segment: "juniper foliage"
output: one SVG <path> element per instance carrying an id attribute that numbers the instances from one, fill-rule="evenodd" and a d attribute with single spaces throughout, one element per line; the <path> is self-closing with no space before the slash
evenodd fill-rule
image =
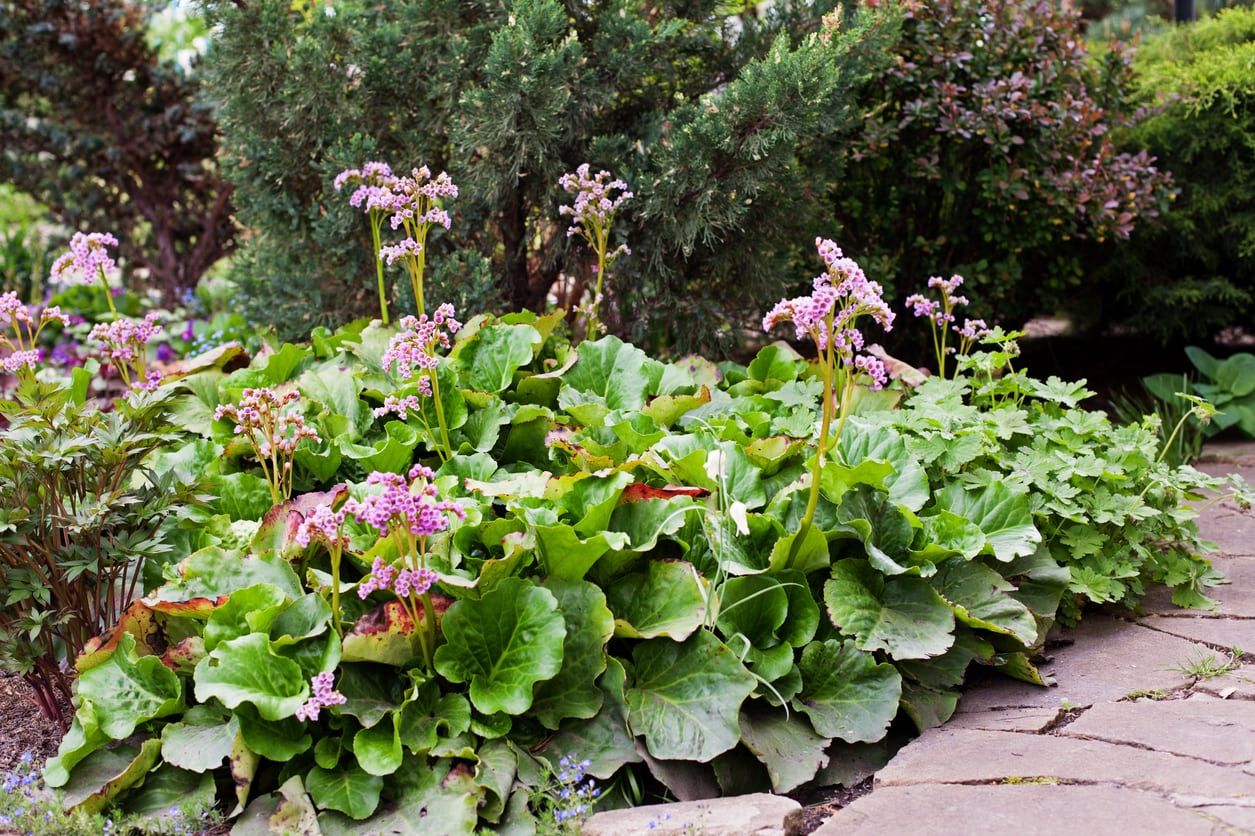
<path id="1" fill-rule="evenodd" d="M 541 307 L 550 299 L 570 306 L 590 281 L 590 254 L 559 220 L 559 176 L 586 161 L 626 179 L 638 196 L 619 217 L 616 240 L 628 240 L 634 254 L 616 263 L 608 327 L 641 342 L 690 348 L 727 338 L 788 285 L 816 235 L 827 230 L 822 211 L 825 183 L 813 183 L 803 164 L 806 153 L 850 132 L 858 121 L 844 92 L 882 67 L 897 17 L 886 9 L 835 14 L 829 6 L 778 4 L 768 11 L 726 2 L 608 2 L 411 0 L 383 3 L 348 0 L 325 6 L 239 0 L 206 7 L 217 37 L 210 56 L 210 86 L 220 106 L 226 172 L 236 185 L 239 218 L 251 230 L 236 268 L 253 306 L 282 321 L 290 334 L 372 310 L 372 274 L 366 220 L 330 187 L 336 172 L 374 158 L 404 170 L 421 163 L 449 171 L 462 187 L 452 230 L 431 240 L 432 299 L 467 306 Z"/>

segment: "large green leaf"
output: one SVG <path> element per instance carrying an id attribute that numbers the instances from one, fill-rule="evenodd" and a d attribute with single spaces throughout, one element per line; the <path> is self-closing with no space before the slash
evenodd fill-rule
<path id="1" fill-rule="evenodd" d="M 142 781 L 159 757 L 161 742 L 155 738 L 144 741 L 139 747 L 126 745 L 94 752 L 75 769 L 61 799 L 66 810 L 77 809 L 90 813 L 100 812 L 121 793 Z"/>
<path id="2" fill-rule="evenodd" d="M 262 477 L 248 472 L 237 472 L 216 477 L 213 481 L 214 491 L 214 501 L 210 504 L 213 510 L 228 515 L 231 520 L 255 520 L 263 516 L 272 506 L 273 500 L 269 485 Z"/>
<path id="3" fill-rule="evenodd" d="M 858 647 L 866 651 L 883 650 L 896 659 L 926 658 L 944 653 L 953 643 L 954 617 L 948 605 L 927 582 L 919 578 L 904 576 L 885 578 L 864 560 L 846 559 L 833 566 L 832 577 L 824 586 L 824 598 L 830 619 L 843 633 L 853 636 Z"/>
<path id="4" fill-rule="evenodd" d="M 645 406 L 648 396 L 654 393 L 662 375 L 663 366 L 640 350 L 613 336 L 607 336 L 598 340 L 582 342 L 578 348 L 578 359 L 572 368 L 563 375 L 563 389 L 596 396 L 610 410 L 638 410 Z"/>
<path id="5" fill-rule="evenodd" d="M 124 806 L 126 811 L 152 821 L 162 822 L 172 829 L 177 818 L 181 818 L 180 808 L 197 808 L 206 809 L 213 806 L 215 799 L 215 786 L 212 774 L 193 772 L 162 764 L 145 776 L 142 786 L 134 789 L 127 795 Z"/>
<path id="6" fill-rule="evenodd" d="M 419 432 L 413 427 L 400 421 L 392 420 L 385 424 L 383 437 L 362 443 L 356 443 L 346 438 L 340 440 L 340 449 L 345 458 L 356 461 L 367 471 L 398 472 L 405 470 L 412 460 L 414 450 L 420 439 Z"/>
<path id="7" fill-rule="evenodd" d="M 728 648 L 707 631 L 701 629 L 682 643 L 663 638 L 640 643 L 633 649 L 634 683 L 626 692 L 629 723 L 634 733 L 644 736 L 649 753 L 655 758 L 691 760 L 707 762 L 736 745 L 740 737 L 738 714 L 741 705 L 754 689 L 756 680 Z"/>
<path id="8" fill-rule="evenodd" d="M 458 360 L 464 365 L 463 382 L 467 388 L 487 392 L 500 392 L 509 389 L 516 371 L 531 361 L 534 347 L 539 346 L 542 340 L 540 334 L 533 328 L 527 325 L 515 325 L 493 324 L 479 330 L 458 354 Z"/>
<path id="9" fill-rule="evenodd" d="M 997 572 L 976 561 L 955 563 L 945 566 L 932 581 L 933 586 L 952 607 L 957 618 L 967 625 L 1011 636 L 1026 646 L 1032 646 L 1037 635 L 1037 624 L 1033 615 L 1025 605 L 1010 595 L 1016 588 Z"/>
<path id="10" fill-rule="evenodd" d="M 309 772 L 305 782 L 309 795 L 320 808 L 337 810 L 356 820 L 363 820 L 370 816 L 377 808 L 383 786 L 383 778 L 369 774 L 350 760 L 330 770 L 315 766 Z"/>
<path id="11" fill-rule="evenodd" d="M 402 744 L 414 754 L 424 754 L 435 748 L 441 740 L 447 740 L 467 732 L 471 727 L 472 712 L 465 696 L 458 694 L 446 694 L 442 696 L 436 681 L 431 681 L 420 687 L 413 699 L 405 704 L 400 715 L 399 732 Z"/>
<path id="12" fill-rule="evenodd" d="M 553 594 L 524 580 L 512 578 L 504 580 L 479 599 L 465 599 L 455 602 L 445 614 L 442 627 L 447 642 L 436 651 L 435 664 L 439 673 L 452 682 L 470 682 L 470 700 L 476 708 L 486 714 L 522 714 L 532 705 L 534 684 L 554 677 L 561 670 L 566 629 Z"/>
<path id="13" fill-rule="evenodd" d="M 834 531 L 853 535 L 862 542 L 868 558 L 874 568 L 885 575 L 912 574 L 930 575 L 934 570 L 930 562 L 915 562 L 910 547 L 915 536 L 915 530 L 911 513 L 891 499 L 888 494 L 865 485 L 861 485 L 846 493 L 837 509 L 838 525 Z"/>
<path id="14" fill-rule="evenodd" d="M 361 768 L 371 775 L 384 776 L 392 774 L 400 767 L 403 757 L 402 743 L 399 728 L 399 714 L 393 713 L 390 721 L 386 720 L 371 727 L 359 730 L 353 738 L 353 751 Z"/>
<path id="15" fill-rule="evenodd" d="M 293 715 L 309 696 L 309 687 L 299 665 L 275 652 L 267 634 L 253 633 L 221 644 L 197 665 L 194 676 L 196 697 L 201 703 L 215 697 L 230 709 L 245 703 L 251 703 L 265 720 L 280 720 Z"/>
<path id="16" fill-rule="evenodd" d="M 180 722 L 168 724 L 162 731 L 162 759 L 167 763 L 184 770 L 201 773 L 220 767 L 225 759 L 231 756 L 240 736 L 239 720 L 233 715 L 226 715 L 208 705 L 197 705 L 188 710 Z"/>
<path id="17" fill-rule="evenodd" d="M 338 816 L 324 814 L 319 820 L 325 836 L 356 836 L 363 833 L 380 834 L 403 834 L 415 836 L 439 836 L 474 832 L 477 822 L 477 809 L 482 789 L 476 786 L 471 771 L 448 760 L 439 760 L 429 763 L 425 758 L 411 759 L 389 780 L 389 799 L 370 820 L 368 826 L 345 820 Z M 321 805 L 348 812 L 341 807 L 321 802 L 315 797 Z M 367 795 L 358 806 L 359 812 L 366 807 Z M 369 812 L 364 815 L 350 815 L 356 819 L 366 818 Z M 379 793 L 376 789 L 373 796 L 377 802 Z"/>
<path id="18" fill-rule="evenodd" d="M 878 663 L 872 654 L 859 650 L 853 642 L 826 641 L 807 644 L 799 664 L 803 686 L 793 703 L 794 707 L 808 716 L 817 732 L 827 738 L 839 738 L 848 742 L 874 742 L 882 738 L 896 714 L 902 690 L 902 678 L 891 663 Z"/>
<path id="19" fill-rule="evenodd" d="M 233 592 L 227 602 L 215 609 L 210 615 L 206 623 L 203 635 L 206 651 L 212 651 L 221 643 L 255 632 L 266 633 L 287 603 L 287 596 L 278 588 L 270 584 L 257 584 Z"/>
<path id="20" fill-rule="evenodd" d="M 633 737 L 628 727 L 625 699 L 625 684 L 626 674 L 622 662 L 615 658 L 609 658 L 607 667 L 598 684 L 603 697 L 602 707 L 595 716 L 587 720 L 569 720 L 564 722 L 560 730 L 548 740 L 543 751 L 553 762 L 570 753 L 579 753 L 580 757 L 590 760 L 589 774 L 601 779 L 609 779 L 624 765 L 642 761 Z"/>
<path id="21" fill-rule="evenodd" d="M 1015 493 L 999 481 L 976 490 L 966 490 L 960 483 L 950 483 L 937 494 L 937 506 L 965 518 L 979 527 L 986 537 L 986 551 L 992 553 L 998 560 L 1006 562 L 1020 556 L 1032 554 L 1041 540 L 1041 534 L 1034 525 L 1027 498 L 1023 493 Z"/>
<path id="22" fill-rule="evenodd" d="M 215 599 L 256 584 L 271 584 L 294 600 L 305 592 L 288 562 L 272 554 L 242 556 L 238 553 L 214 547 L 209 547 L 193 553 L 174 567 L 174 578 L 156 590 L 149 600 L 179 602 L 197 598 Z"/>
<path id="23" fill-rule="evenodd" d="M 304 783 L 299 775 L 294 775 L 279 787 L 277 791 L 254 800 L 236 821 L 231 831 L 232 836 L 271 836 L 276 833 L 285 836 L 322 836 L 315 808 L 305 790 Z"/>
<path id="24" fill-rule="evenodd" d="M 678 641 L 687 638 L 702 624 L 706 610 L 706 580 L 687 561 L 650 561 L 645 571 L 631 574 L 618 579 L 608 589 L 608 600 L 615 617 L 615 636 L 631 638 L 670 637 Z"/>
<path id="25" fill-rule="evenodd" d="M 892 500 L 905 506 L 912 511 L 919 511 L 927 502 L 930 496 L 929 481 L 926 473 L 920 463 L 910 452 L 903 437 L 892 428 L 855 417 L 849 420 L 840 439 L 839 448 L 845 461 L 855 463 L 867 460 L 879 460 L 887 462 L 893 467 L 894 473 L 888 484 L 889 495 Z"/>
<path id="26" fill-rule="evenodd" d="M 548 575 L 570 580 L 581 580 L 597 561 L 612 550 L 625 547 L 628 543 L 627 535 L 617 532 L 602 532 L 582 539 L 573 526 L 562 523 L 553 525 L 534 525 L 535 538 L 541 562 Z"/>
<path id="27" fill-rule="evenodd" d="M 543 586 L 554 595 L 565 623 L 566 633 L 563 643 L 562 667 L 556 677 L 536 685 L 531 713 L 547 728 L 557 729 L 561 720 L 568 718 L 592 718 L 602 706 L 602 694 L 593 684 L 605 669 L 607 661 L 605 646 L 614 633 L 614 618 L 607 606 L 605 596 L 600 589 L 591 583 L 550 578 Z"/>
<path id="28" fill-rule="evenodd" d="M 829 742 L 828 738 L 815 732 L 806 720 L 796 715 L 790 716 L 780 709 L 758 706 L 743 708 L 740 715 L 740 726 L 743 740 L 748 749 L 766 766 L 771 780 L 773 793 L 786 793 L 811 780 L 829 759 L 825 751 Z"/>

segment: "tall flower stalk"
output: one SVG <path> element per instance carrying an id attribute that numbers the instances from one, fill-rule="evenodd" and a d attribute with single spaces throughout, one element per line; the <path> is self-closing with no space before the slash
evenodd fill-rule
<path id="1" fill-rule="evenodd" d="M 53 284 L 62 285 L 71 284 L 90 285 L 98 282 L 103 291 L 106 303 L 114 319 L 118 317 L 108 279 L 108 273 L 116 269 L 116 263 L 107 248 L 118 246 L 118 239 L 109 233 L 87 233 L 77 232 L 71 239 L 68 251 L 56 259 L 51 268 L 51 280 Z"/>
<path id="2" fill-rule="evenodd" d="M 282 395 L 269 388 L 246 388 L 238 405 L 223 404 L 216 407 L 215 416 L 217 420 L 230 419 L 235 423 L 234 434 L 243 435 L 250 445 L 269 485 L 273 504 L 278 504 L 291 496 L 293 484 L 293 461 L 297 447 L 302 441 L 321 442 L 317 432 L 306 424 L 303 416 L 287 408 L 301 397 L 295 389 Z"/>
<path id="3" fill-rule="evenodd" d="M 610 172 L 603 170 L 594 175 L 590 175 L 590 166 L 586 163 L 579 166 L 575 172 L 564 174 L 559 181 L 559 186 L 574 197 L 573 205 L 560 207 L 560 214 L 572 216 L 572 223 L 567 232 L 568 237 L 578 235 L 585 239 L 596 255 L 596 281 L 592 297 L 584 309 L 587 324 L 584 339 L 595 340 L 603 329 L 599 313 L 605 276 L 620 255 L 631 255 L 626 243 L 613 250 L 609 248 L 615 216 L 622 204 L 634 196 L 623 180 L 613 179 Z"/>
<path id="4" fill-rule="evenodd" d="M 41 359 L 37 343 L 42 330 L 51 322 L 59 322 L 64 328 L 70 322 L 58 307 L 46 307 L 36 313 L 36 308 L 22 303 L 15 292 L 6 292 L 0 296 L 0 347 L 7 352 L 0 362 L 0 367 L 19 378 L 31 375 Z"/>
<path id="5" fill-rule="evenodd" d="M 382 407 L 375 410 L 375 417 L 395 412 L 403 421 L 410 411 L 418 415 L 442 460 L 452 457 L 452 448 L 440 390 L 438 348 L 449 349 L 452 345 L 451 338 L 461 327 L 452 304 L 444 303 L 438 307 L 431 318 L 425 315 L 404 317 L 399 324 L 403 330 L 392 338 L 382 358 L 384 368 L 403 378 L 417 377 L 417 389 L 419 394 L 432 400 L 437 423 L 438 437 L 429 424 L 421 402 L 413 395 L 401 397 L 390 396 Z"/>
<path id="6" fill-rule="evenodd" d="M 433 178 L 425 165 L 412 170 L 410 176 L 397 178 L 390 184 L 396 200 L 390 221 L 393 230 L 404 229 L 407 237 L 399 243 L 381 248 L 378 257 L 387 259 L 389 264 L 401 259 L 409 273 L 418 315 L 425 315 L 424 276 L 428 236 L 433 226 L 441 224 L 447 231 L 451 226 L 451 217 L 442 205 L 445 200 L 456 198 L 460 192 L 447 173 L 441 172 Z"/>
<path id="7" fill-rule="evenodd" d="M 348 185 L 357 185 L 349 199 L 350 206 L 365 210 L 368 216 L 372 237 L 372 256 L 376 264 L 377 285 L 381 321 L 386 325 L 390 322 L 389 317 L 382 250 L 382 230 L 384 221 L 398 210 L 398 197 L 393 188 L 397 181 L 389 165 L 381 162 L 367 162 L 359 169 L 347 169 L 335 177 L 333 185 L 338 192 Z"/>
<path id="8" fill-rule="evenodd" d="M 939 291 L 940 299 L 932 299 L 921 293 L 913 294 L 906 299 L 906 304 L 916 318 L 927 318 L 929 321 L 938 373 L 944 379 L 947 375 L 947 360 L 950 354 L 955 353 L 955 349 L 948 345 L 950 331 L 954 332 L 959 339 L 958 355 L 965 356 L 974 345 L 991 332 L 982 319 L 966 319 L 961 327 L 956 324 L 956 311 L 958 307 L 967 305 L 970 301 L 958 292 L 964 281 L 963 277 L 957 274 L 948 279 L 935 276 L 928 279 L 928 289 Z"/>
<path id="9" fill-rule="evenodd" d="M 161 382 L 161 373 L 148 367 L 148 344 L 161 330 L 158 312 L 151 312 L 142 320 L 137 321 L 121 317 L 109 323 L 99 323 L 94 326 L 89 337 L 100 345 L 99 352 L 103 360 L 112 365 L 128 388 L 153 391 Z"/>
<path id="10" fill-rule="evenodd" d="M 295 541 L 303 548 L 308 547 L 311 542 L 318 542 L 325 546 L 329 554 L 332 578 L 331 597 L 332 622 L 337 634 L 342 634 L 342 624 L 340 602 L 340 570 L 343 553 L 348 544 L 348 538 L 343 531 L 346 514 L 345 510 L 333 511 L 330 506 L 320 505 L 312 510 L 301 522 L 295 534 Z"/>
<path id="11" fill-rule="evenodd" d="M 889 332 L 895 317 L 883 299 L 883 289 L 879 283 L 869 280 L 856 262 L 846 257 L 833 240 L 816 238 L 817 249 L 826 266 L 825 272 L 813 280 L 812 294 L 780 301 L 763 319 L 765 332 L 784 322 L 793 323 L 798 340 L 809 340 L 816 345 L 823 388 L 820 426 L 807 505 L 789 556 L 790 564 L 809 533 L 816 512 L 823 469 L 828 451 L 838 445 L 852 407 L 856 383 L 861 375 L 868 378 L 872 388 L 879 389 L 887 382 L 887 370 L 878 358 L 860 353 L 864 346 L 864 337 L 858 322 L 866 316 Z"/>
<path id="12" fill-rule="evenodd" d="M 392 590 L 415 626 L 423 656 L 429 670 L 433 669 L 433 659 L 438 639 L 435 608 L 430 591 L 440 576 L 427 565 L 430 538 L 449 529 L 452 518 L 465 519 L 465 512 L 457 503 L 440 499 L 433 481 L 435 472 L 421 465 L 415 465 L 406 476 L 391 473 L 373 472 L 367 479 L 367 484 L 383 487 L 381 493 L 369 495 L 361 501 L 350 499 L 343 508 L 360 522 L 376 529 L 381 538 L 392 538 L 400 558 L 400 569 L 379 557 L 375 558 L 371 573 L 360 582 L 357 591 L 363 600 L 376 591 Z"/>

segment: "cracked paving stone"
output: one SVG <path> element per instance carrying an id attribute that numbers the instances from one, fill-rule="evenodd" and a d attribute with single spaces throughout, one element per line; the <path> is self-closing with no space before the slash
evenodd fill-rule
<path id="1" fill-rule="evenodd" d="M 1146 626 L 1182 638 L 1203 643 L 1221 648 L 1255 648 L 1255 618 L 1192 617 L 1182 616 L 1150 616 L 1138 622 Z"/>
<path id="2" fill-rule="evenodd" d="M 1215 543 L 1219 550 L 1214 555 L 1255 555 L 1255 513 L 1226 510 L 1213 513 L 1204 512 L 1199 522 L 1203 537 Z"/>
<path id="3" fill-rule="evenodd" d="M 1075 630 L 1064 631 L 1061 637 L 1073 640 L 1073 644 L 1052 650 L 1053 660 L 1046 668 L 1054 673 L 1058 683 L 1056 687 L 1045 688 L 1013 680 L 1000 680 L 970 688 L 960 699 L 958 711 L 961 715 L 1005 708 L 1059 709 L 1065 700 L 1074 707 L 1116 701 L 1137 690 L 1174 690 L 1190 683 L 1190 677 L 1174 669 L 1175 665 L 1202 654 L 1215 652 L 1208 647 L 1107 616 L 1089 614 Z"/>
<path id="4" fill-rule="evenodd" d="M 1039 732 L 1052 724 L 1059 718 L 1059 708 L 1019 708 L 1013 709 L 978 711 L 957 714 L 946 724 L 946 728 L 963 728 L 993 731 Z"/>
<path id="5" fill-rule="evenodd" d="M 1196 758 L 1218 764 L 1243 765 L 1255 760 L 1255 701 L 1209 701 L 1173 700 L 1167 701 L 1094 705 L 1057 733 L 1062 736 L 1114 741 L 1142 746 L 1152 750 Z"/>
<path id="6" fill-rule="evenodd" d="M 693 833 L 716 833 L 755 834 L 759 836 L 782 836 L 786 831 L 785 819 L 801 809 L 801 805 L 792 799 L 763 793 L 723 798 L 638 807 L 597 813 L 585 822 L 579 832 L 584 836 L 626 836 L 646 833 L 676 836 Z"/>
<path id="7" fill-rule="evenodd" d="M 814 836 L 876 835 L 947 836 L 960 833 L 966 836 L 1057 836 L 1063 832 L 1090 836 L 1122 836 L 1139 833 L 1158 833 L 1179 836 L 1201 836 L 1225 832 L 1198 812 L 1174 806 L 1171 802 L 1153 795 L 1115 787 L 1031 784 L 1011 785 L 930 785 L 881 788 L 849 805 L 814 832 Z"/>
<path id="8" fill-rule="evenodd" d="M 942 728 L 931 730 L 903 749 L 875 778 L 876 793 L 883 787 L 938 783 L 991 783 L 1014 779 L 1056 779 L 1062 782 L 1119 786 L 1153 793 L 1189 806 L 1249 804 L 1255 797 L 1255 775 L 1191 758 L 1126 745 L 1060 736 Z"/>

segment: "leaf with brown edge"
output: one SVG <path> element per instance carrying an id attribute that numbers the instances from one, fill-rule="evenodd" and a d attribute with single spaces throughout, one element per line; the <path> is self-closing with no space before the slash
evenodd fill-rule
<path id="1" fill-rule="evenodd" d="M 304 550 L 295 540 L 296 531 L 308 515 L 316 508 L 325 505 L 333 508 L 348 496 L 348 485 L 340 482 L 327 491 L 306 493 L 273 506 L 264 516 L 258 529 L 251 542 L 252 552 L 271 551 L 286 559 L 291 559 Z"/>
<path id="2" fill-rule="evenodd" d="M 668 499 L 680 496 L 685 496 L 695 498 L 702 498 L 710 495 L 710 490 L 698 487 L 667 485 L 661 488 L 652 486 L 641 482 L 635 482 L 625 487 L 619 502 L 624 503 L 638 502 L 653 499 Z"/>
<path id="3" fill-rule="evenodd" d="M 134 601 L 123 613 L 117 624 L 102 635 L 89 640 L 75 661 L 75 668 L 81 673 L 107 661 L 116 649 L 121 636 L 128 633 L 134 637 L 137 656 L 158 655 L 166 651 L 166 639 L 160 627 L 155 621 L 153 609 L 141 601 Z"/>
<path id="4" fill-rule="evenodd" d="M 351 632 L 344 636 L 342 646 L 342 662 L 373 662 L 400 667 L 413 660 L 419 655 L 421 648 L 415 623 L 400 602 L 394 600 L 379 606 L 367 613 L 358 620 Z M 444 614 L 453 600 L 443 595 L 433 594 L 431 598 L 438 628 Z M 426 615 L 420 611 L 420 628 L 425 622 Z"/>

